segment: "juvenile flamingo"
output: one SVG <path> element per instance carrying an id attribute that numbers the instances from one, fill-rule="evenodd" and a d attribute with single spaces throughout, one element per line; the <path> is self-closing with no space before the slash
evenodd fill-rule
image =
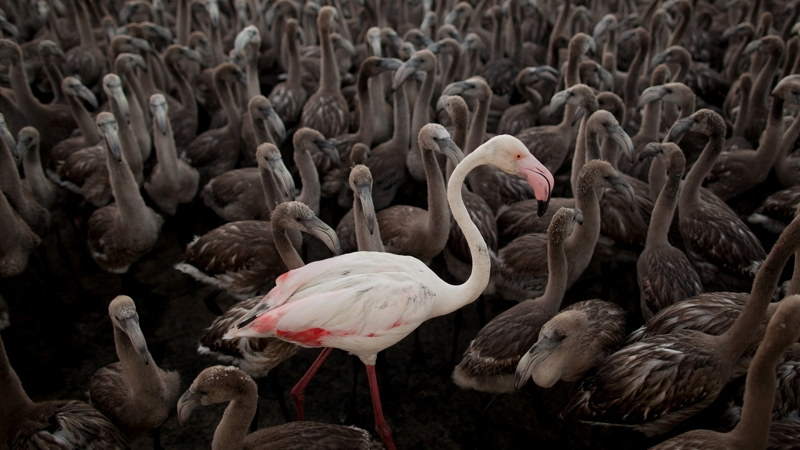
<path id="1" fill-rule="evenodd" d="M 379 352 L 399 342 L 425 321 L 454 311 L 472 302 L 483 292 L 490 278 L 490 260 L 485 243 L 478 229 L 471 220 L 461 197 L 461 187 L 468 172 L 482 164 L 491 164 L 510 174 L 524 176 L 539 199 L 546 203 L 549 199 L 554 181 L 552 175 L 527 149 L 518 139 L 504 134 L 489 140 L 464 159 L 456 168 L 451 177 L 448 190 L 448 199 L 455 219 L 462 228 L 470 248 L 473 265 L 469 279 L 461 285 L 451 285 L 442 280 L 420 260 L 407 256 L 374 252 L 356 252 L 309 264 L 302 268 L 290 271 L 278 278 L 276 287 L 249 313 L 226 334 L 228 338 L 248 336 L 275 337 L 306 347 L 327 347 L 298 385 L 308 382 L 333 348 L 345 350 L 359 357 L 366 366 L 375 415 L 376 429 L 390 450 L 395 449 L 390 430 L 383 416 L 375 372 L 375 362 Z M 431 150 L 454 145 L 449 138 L 432 141 L 424 140 L 421 144 Z"/>

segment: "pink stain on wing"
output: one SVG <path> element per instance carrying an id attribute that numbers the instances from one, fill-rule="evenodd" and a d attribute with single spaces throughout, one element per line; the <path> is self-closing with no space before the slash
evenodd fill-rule
<path id="1" fill-rule="evenodd" d="M 321 346 L 321 339 L 332 334 L 328 331 L 321 328 L 312 328 L 307 330 L 297 331 L 292 331 L 276 330 L 276 335 L 281 338 L 302 344 L 313 346 Z"/>

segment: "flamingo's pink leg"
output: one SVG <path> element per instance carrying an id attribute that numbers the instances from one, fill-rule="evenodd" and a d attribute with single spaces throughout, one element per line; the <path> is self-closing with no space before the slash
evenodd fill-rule
<path id="1" fill-rule="evenodd" d="M 296 385 L 290 391 L 295 402 L 297 415 L 299 421 L 304 421 L 304 405 L 305 391 L 312 378 L 318 370 L 322 364 L 332 351 L 332 348 L 325 348 L 320 354 L 306 373 Z"/>
<path id="2" fill-rule="evenodd" d="M 384 418 L 380 401 L 379 393 L 374 365 L 366 365 L 366 369 L 368 377 L 375 417 L 375 426 L 376 430 L 386 445 L 388 450 L 395 450 L 395 446 L 392 437 L 390 428 Z"/>

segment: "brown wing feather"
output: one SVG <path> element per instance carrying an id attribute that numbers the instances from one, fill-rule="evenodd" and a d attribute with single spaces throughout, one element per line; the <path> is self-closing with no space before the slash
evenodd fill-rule
<path id="1" fill-rule="evenodd" d="M 538 218 L 538 205 L 537 200 L 526 200 L 511 204 L 506 208 L 502 208 L 498 211 L 497 218 L 497 224 L 502 242 L 509 242 L 523 235 L 531 233 L 546 233 L 550 223 L 556 211 L 563 207 L 566 208 L 575 208 L 575 198 L 551 198 L 547 212 Z"/>
<path id="2" fill-rule="evenodd" d="M 292 422 L 283 425 L 272 427 L 247 435 L 245 442 L 245 448 L 273 448 L 285 450 L 307 450 L 311 448 L 316 448 L 330 450 L 375 450 L 385 448 L 382 444 L 372 438 L 369 433 L 359 428 L 311 422 Z"/>
<path id="3" fill-rule="evenodd" d="M 637 265 L 637 276 L 642 295 L 643 307 L 647 307 L 652 315 L 666 307 L 701 293 L 702 289 L 700 278 L 689 262 L 684 253 L 670 246 L 671 247 L 660 247 L 650 250 L 646 249 L 640 256 Z"/>
<path id="4" fill-rule="evenodd" d="M 752 280 L 760 264 L 765 259 L 766 254 L 760 242 L 748 227 L 728 208 L 718 208 L 707 204 L 700 214 L 680 216 L 680 226 L 686 245 L 706 261 L 729 272 L 741 277 L 746 277 Z"/>
<path id="5" fill-rule="evenodd" d="M 627 337 L 623 345 L 628 345 L 650 337 L 673 333 L 683 330 L 695 330 L 711 335 L 719 335 L 728 330 L 739 314 L 750 295 L 746 293 L 714 292 L 699 294 L 695 296 L 673 304 L 661 310 L 642 327 Z M 760 329 L 756 334 L 763 336 L 764 330 Z"/>
<path id="6" fill-rule="evenodd" d="M 481 329 L 476 337 L 470 344 L 458 366 L 461 372 L 474 377 L 498 375 L 514 375 L 519 359 L 537 342 L 540 328 L 551 318 L 550 314 L 545 313 L 535 301 L 527 301 L 519 304 L 500 314 Z"/>
<path id="7" fill-rule="evenodd" d="M 122 434 L 108 419 L 95 409 L 81 401 L 55 401 L 35 404 L 22 413 L 17 434 L 10 439 L 10 447 L 16 449 L 60 448 L 70 449 L 77 448 L 89 450 L 116 450 L 127 447 L 127 442 Z M 68 445 L 60 447 L 53 435 L 57 433 L 61 442 L 66 441 Z M 41 444 L 50 444 L 45 447 Z"/>
<path id="8" fill-rule="evenodd" d="M 231 307 L 221 316 L 217 318 L 205 332 L 199 341 L 200 346 L 199 353 L 211 353 L 223 362 L 236 365 L 252 377 L 261 377 L 266 375 L 270 370 L 296 353 L 300 347 L 282 340 L 273 338 L 241 338 L 227 339 L 223 338 L 229 329 L 261 301 L 263 297 L 259 296 L 241 302 Z"/>
<path id="9" fill-rule="evenodd" d="M 228 171 L 214 178 L 202 189 L 201 196 L 205 204 L 217 213 L 220 217 L 229 222 L 249 220 L 258 220 L 269 216 L 258 168 L 245 168 Z"/>
<path id="10" fill-rule="evenodd" d="M 724 365 L 706 336 L 696 332 L 686 331 L 677 334 L 656 336 L 623 348 L 607 358 L 598 368 L 596 374 L 584 380 L 565 410 L 565 415 L 579 419 L 631 425 L 643 425 L 673 415 L 685 413 L 684 419 L 711 403 L 719 394 L 727 380 L 719 379 Z M 678 422 L 664 424 L 658 432 L 666 431 Z"/>
<path id="11" fill-rule="evenodd" d="M 493 266 L 493 271 L 497 276 L 498 288 L 501 285 L 514 290 L 527 292 L 530 298 L 541 295 L 546 287 L 549 273 L 547 255 L 547 235 L 535 233 L 521 236 L 500 250 L 498 257 L 499 264 Z"/>
<path id="12" fill-rule="evenodd" d="M 272 236 L 271 226 L 269 222 L 257 221 L 240 221 L 223 225 L 202 236 L 195 242 L 187 246 L 185 260 L 210 276 L 248 269 L 258 265 L 266 265 L 270 263 L 264 260 L 265 256 L 277 254 Z M 280 273 L 287 271 L 287 267 L 281 263 Z M 276 262 L 281 258 L 275 258 Z"/>
<path id="13" fill-rule="evenodd" d="M 330 138 L 341 135 L 347 132 L 349 123 L 349 111 L 347 103 L 343 96 L 339 93 L 321 93 L 318 91 L 310 97 L 304 106 L 301 115 L 300 126 L 313 128 L 322 133 L 325 138 Z"/>

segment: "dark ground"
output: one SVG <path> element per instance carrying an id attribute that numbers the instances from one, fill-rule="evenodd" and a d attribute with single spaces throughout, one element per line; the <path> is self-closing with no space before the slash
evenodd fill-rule
<path id="1" fill-rule="evenodd" d="M 11 327 L 2 333 L 11 363 L 33 400 L 85 399 L 90 377 L 98 368 L 116 361 L 111 324 L 106 311 L 111 298 L 124 292 L 136 300 L 142 329 L 154 359 L 163 368 L 180 372 L 182 393 L 201 370 L 217 363 L 214 358 L 196 354 L 197 339 L 215 317 L 201 301 L 212 291 L 171 267 L 182 260 L 182 242 L 217 225 L 202 208 L 179 210 L 179 217 L 195 219 L 191 224 L 166 221 L 156 248 L 130 269 L 137 281 L 100 271 L 83 247 L 79 229 L 89 212 L 73 208 L 54 214 L 54 227 L 23 275 L 10 279 L 0 279 L 0 294 L 6 298 L 11 312 Z M 631 431 L 564 422 L 557 418 L 575 386 L 561 382 L 548 391 L 529 383 L 521 393 L 497 396 L 459 389 L 450 379 L 453 366 L 450 362 L 453 314 L 428 321 L 419 328 L 423 357 L 412 361 L 413 335 L 387 350 L 378 365 L 378 378 L 386 417 L 399 449 L 442 449 L 587 448 L 640 449 L 693 427 L 714 427 L 721 410 L 717 407 L 657 440 L 648 440 Z M 306 413 L 309 420 L 340 424 L 355 424 L 374 433 L 371 403 L 364 368 L 360 365 L 356 416 L 349 418 L 352 369 L 351 358 L 335 350 L 307 389 Z M 634 263 L 608 264 L 593 261 L 581 280 L 567 292 L 563 305 L 595 297 L 618 303 L 629 312 L 629 331 L 641 324 Z M 225 405 L 195 409 L 186 428 L 181 427 L 173 414 L 162 427 L 162 443 L 166 449 L 207 449 Z M 294 413 L 289 390 L 311 364 L 320 350 L 309 348 L 282 365 L 281 376 L 286 399 Z M 476 303 L 465 308 L 464 325 L 458 347 L 459 356 L 479 329 Z M 276 402 L 263 395 L 259 428 L 285 423 Z M 512 305 L 499 299 L 487 299 L 487 320 Z M 134 444 L 133 449 L 153 448 L 149 433 Z M 433 267 L 445 277 L 442 257 L 434 259 Z M 232 303 L 221 294 L 216 297 L 223 309 Z M 745 199 L 741 210 L 753 210 L 754 201 Z M 775 237 L 765 236 L 765 248 L 769 249 Z M 717 402 L 724 407 L 728 399 Z"/>

